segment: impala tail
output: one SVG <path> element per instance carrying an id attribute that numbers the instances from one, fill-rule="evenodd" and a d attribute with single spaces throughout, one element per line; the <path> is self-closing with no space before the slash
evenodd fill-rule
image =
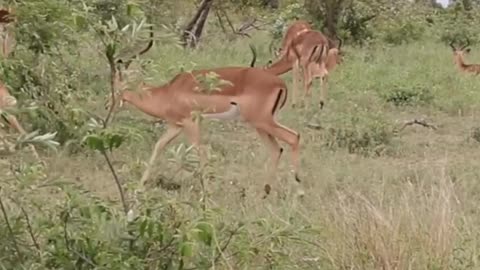
<path id="1" fill-rule="evenodd" d="M 227 111 L 219 113 L 210 113 L 202 114 L 203 117 L 212 119 L 225 120 L 234 120 L 239 119 L 240 115 L 240 110 L 238 104 L 234 102 L 230 102 L 231 107 Z"/>

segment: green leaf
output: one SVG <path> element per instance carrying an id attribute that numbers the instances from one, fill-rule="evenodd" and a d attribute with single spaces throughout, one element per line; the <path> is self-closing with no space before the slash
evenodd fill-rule
<path id="1" fill-rule="evenodd" d="M 116 134 L 112 134 L 114 135 L 110 135 L 107 137 L 107 141 L 108 149 L 111 151 L 116 148 L 120 147 L 120 146 L 123 142 L 124 141 L 124 137 L 120 135 Z"/>
<path id="2" fill-rule="evenodd" d="M 149 221 L 147 218 L 145 221 L 144 219 L 140 225 L 139 232 L 139 233 L 142 238 L 145 235 L 146 229 L 148 225 Z"/>
<path id="3" fill-rule="evenodd" d="M 189 241 L 185 241 L 180 244 L 180 252 L 181 256 L 186 257 L 192 257 L 193 253 L 193 243 Z"/>
<path id="4" fill-rule="evenodd" d="M 88 135 L 84 140 L 84 141 L 90 149 L 95 150 L 102 152 L 105 152 L 106 149 L 104 143 L 103 139 L 100 136 L 96 135 Z"/>
<path id="5" fill-rule="evenodd" d="M 198 229 L 198 231 L 197 235 L 198 239 L 207 245 L 210 246 L 212 245 L 213 235 L 213 228 L 211 224 L 204 222 L 202 222 L 197 224 L 196 229 Z"/>
<path id="6" fill-rule="evenodd" d="M 74 24 L 77 28 L 82 29 L 86 27 L 87 25 L 87 19 L 86 21 L 85 17 L 78 15 L 77 15 L 73 17 Z"/>
<path id="7" fill-rule="evenodd" d="M 127 15 L 131 17 L 143 16 L 144 13 L 140 7 L 135 3 L 131 3 L 127 4 Z"/>
<path id="8" fill-rule="evenodd" d="M 117 44 L 115 43 L 111 43 L 106 46 L 105 56 L 106 54 L 107 59 L 112 60 L 110 59 L 114 59 L 114 57 L 117 51 Z"/>

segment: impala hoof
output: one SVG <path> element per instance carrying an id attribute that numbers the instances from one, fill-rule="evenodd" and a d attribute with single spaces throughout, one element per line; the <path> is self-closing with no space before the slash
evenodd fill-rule
<path id="1" fill-rule="evenodd" d="M 323 102 L 325 101 L 320 101 L 320 109 L 323 109 L 325 103 Z"/>
<path id="2" fill-rule="evenodd" d="M 268 184 L 267 183 L 264 187 L 265 195 L 264 194 L 263 199 L 266 199 L 271 192 L 271 186 Z"/>
<path id="3" fill-rule="evenodd" d="M 299 177 L 297 173 L 295 173 L 295 178 L 296 182 L 301 183 L 301 179 Z"/>

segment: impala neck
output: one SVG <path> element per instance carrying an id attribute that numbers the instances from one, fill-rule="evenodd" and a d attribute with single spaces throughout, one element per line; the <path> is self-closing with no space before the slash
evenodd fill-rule
<path id="1" fill-rule="evenodd" d="M 455 55 L 454 60 L 457 66 L 461 69 L 465 68 L 468 65 L 466 64 L 465 63 L 462 55 Z"/>
<path id="2" fill-rule="evenodd" d="M 138 92 L 135 92 L 127 90 L 124 91 L 121 96 L 121 101 L 129 103 L 141 111 L 147 114 L 155 117 L 159 117 L 158 112 L 160 108 L 158 100 L 160 92 L 155 88 L 155 92 L 150 90 Z"/>
<path id="3" fill-rule="evenodd" d="M 337 65 L 337 58 L 335 54 L 329 51 L 328 56 L 327 54 L 326 64 L 326 68 L 328 71 L 332 71 Z"/>
<path id="4" fill-rule="evenodd" d="M 270 73 L 279 76 L 277 75 L 281 75 L 291 70 L 292 68 L 293 63 L 292 62 L 288 60 L 288 58 L 287 54 L 284 54 L 283 57 L 278 60 L 270 66 L 265 68 L 266 71 Z"/>

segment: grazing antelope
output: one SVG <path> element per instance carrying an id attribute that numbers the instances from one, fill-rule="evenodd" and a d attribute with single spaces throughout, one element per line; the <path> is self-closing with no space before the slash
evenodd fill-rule
<path id="1" fill-rule="evenodd" d="M 304 95 L 310 94 L 310 88 L 314 78 L 320 77 L 322 84 L 325 82 L 328 75 L 341 61 L 341 50 L 342 41 L 338 37 L 338 43 L 335 45 L 333 41 L 328 38 L 319 31 L 308 30 L 301 33 L 296 37 L 292 41 L 281 58 L 269 66 L 264 68 L 269 72 L 278 76 L 292 70 L 293 74 L 293 100 L 292 105 L 294 106 L 296 102 L 296 94 L 298 90 L 297 84 L 300 76 L 300 67 L 303 72 L 304 91 Z M 322 109 L 326 99 L 326 85 L 321 86 L 320 105 Z"/>
<path id="2" fill-rule="evenodd" d="M 293 24 L 289 26 L 282 40 L 281 48 L 279 49 L 277 54 L 276 57 L 279 58 L 283 57 L 287 50 L 291 45 L 292 41 L 299 35 L 307 31 L 312 30 L 312 28 L 309 22 L 302 20 L 298 20 L 293 23 Z"/>
<path id="3" fill-rule="evenodd" d="M 459 48 L 456 48 L 453 43 L 454 43 L 453 39 L 449 44 L 453 51 L 454 57 L 454 61 L 460 70 L 461 71 L 467 73 L 472 73 L 476 75 L 480 74 L 480 64 L 466 64 L 464 60 L 464 56 L 470 52 L 470 48 L 467 47 L 470 45 L 470 42 L 467 38 L 467 43 Z"/>
<path id="4" fill-rule="evenodd" d="M 11 16 L 11 9 L 0 9 L 0 29 L 2 36 L 2 56 L 6 58 L 12 53 L 12 49 L 8 42 L 11 42 L 11 37 L 7 29 L 7 24 L 13 21 L 13 19 Z M 16 98 L 11 95 L 10 94 L 5 84 L 0 81 L 0 110 L 15 106 L 17 102 Z M 22 135 L 26 134 L 26 132 L 15 116 L 7 113 L 2 113 L 1 116 L 3 121 L 5 121 L 10 127 L 14 129 Z M 37 160 L 41 161 L 41 160 L 33 145 L 29 145 L 30 149 Z"/>
<path id="5" fill-rule="evenodd" d="M 251 125 L 257 132 L 260 137 L 271 152 L 271 158 L 270 179 L 274 176 L 277 168 L 278 162 L 283 150 L 278 144 L 277 139 L 286 143 L 290 146 L 292 153 L 292 164 L 294 168 L 296 182 L 301 182 L 298 176 L 299 156 L 299 134 L 293 130 L 279 124 L 275 119 L 275 115 L 285 104 L 287 97 L 287 88 L 285 83 L 278 77 L 260 68 L 236 67 L 225 67 L 180 73 L 165 85 L 157 87 L 147 87 L 147 91 L 135 92 L 126 90 L 121 93 L 120 100 L 120 108 L 126 101 L 148 115 L 165 120 L 168 124 L 168 128 L 165 134 L 160 138 L 156 144 L 148 165 L 150 169 L 159 151 L 160 151 L 183 131 L 191 143 L 198 148 L 200 144 L 200 132 L 199 125 L 192 117 L 193 111 L 200 111 L 204 117 L 225 120 L 241 119 Z M 222 86 L 220 91 L 208 94 L 198 90 L 202 87 L 196 78 L 212 72 L 217 73 L 220 79 L 230 82 L 227 86 Z M 271 186 L 268 182 L 264 187 L 266 197 L 270 192 Z M 142 185 L 148 178 L 148 169 L 142 178 Z"/>

